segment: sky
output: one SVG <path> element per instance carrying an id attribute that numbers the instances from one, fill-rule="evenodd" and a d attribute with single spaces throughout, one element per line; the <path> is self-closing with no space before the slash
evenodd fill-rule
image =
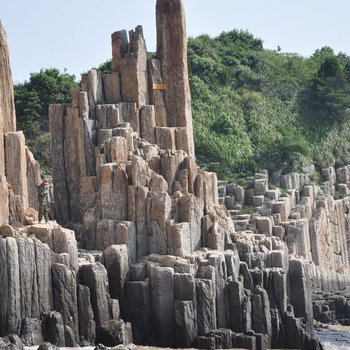
<path id="1" fill-rule="evenodd" d="M 7 33 L 10 52 L 13 79 L 16 84 L 29 79 L 31 72 L 37 72 L 44 68 L 54 67 L 80 78 L 80 74 L 100 65 L 111 57 L 110 34 L 115 31 L 134 29 L 139 23 L 143 26 L 147 49 L 155 52 L 156 45 L 155 10 L 156 0 L 0 0 L 0 19 Z M 333 48 L 336 53 L 341 51 L 350 55 L 350 0 L 183 0 L 186 13 L 188 37 L 206 34 L 214 37 L 225 31 L 236 29 L 247 30 L 256 37 L 263 40 L 265 49 L 276 49 L 279 45 L 283 52 L 297 53 L 303 56 L 310 56 L 315 50 L 327 45 Z"/>

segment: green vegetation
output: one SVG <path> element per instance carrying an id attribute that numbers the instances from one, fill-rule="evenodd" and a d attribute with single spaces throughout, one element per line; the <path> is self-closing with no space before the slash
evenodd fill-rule
<path id="1" fill-rule="evenodd" d="M 50 152 L 50 142 L 48 112 L 49 104 L 56 103 L 64 103 L 70 101 L 71 91 L 79 87 L 75 80 L 75 76 L 64 73 L 60 73 L 59 69 L 52 68 L 43 70 L 37 73 L 32 73 L 29 81 L 14 86 L 16 114 L 17 116 L 17 130 L 23 130 L 27 143 L 36 158 L 40 163 L 45 172 L 50 172 L 51 167 Z"/>
<path id="2" fill-rule="evenodd" d="M 318 169 L 333 164 L 350 164 L 350 108 L 350 57 L 342 53 L 337 54 L 329 47 L 321 48 L 308 58 L 293 54 L 263 49 L 263 41 L 244 31 L 233 30 L 222 34 L 215 38 L 204 35 L 189 39 L 188 46 L 189 75 L 192 95 L 194 132 L 196 153 L 199 162 L 210 170 L 216 171 L 222 179 L 240 179 L 243 173 L 250 173 L 262 168 L 272 171 L 280 170 L 284 173 L 300 170 L 304 165 L 315 164 Z M 18 129 L 23 129 L 37 158 L 47 166 L 49 157 L 48 149 L 49 137 L 43 133 L 48 132 L 48 103 L 63 103 L 69 100 L 71 90 L 77 88 L 74 77 L 54 69 L 48 69 L 31 75 L 30 81 L 15 86 Z M 110 59 L 99 67 L 104 72 L 110 72 L 112 68 Z"/>
<path id="3" fill-rule="evenodd" d="M 316 51 L 312 57 L 305 58 L 295 54 L 289 54 L 263 49 L 262 41 L 255 38 L 248 32 L 233 30 L 214 38 L 204 35 L 189 39 L 189 68 L 193 105 L 194 130 L 196 151 L 199 161 L 208 164 L 210 169 L 219 172 L 220 178 L 226 178 L 235 173 L 240 173 L 265 168 L 272 172 L 281 168 L 283 173 L 300 170 L 302 166 L 314 163 L 318 168 L 330 165 L 335 161 L 339 164 L 350 163 L 350 143 L 347 136 L 350 128 L 349 110 L 350 104 L 350 58 L 342 53 L 336 55 L 331 48 L 325 47 Z"/>

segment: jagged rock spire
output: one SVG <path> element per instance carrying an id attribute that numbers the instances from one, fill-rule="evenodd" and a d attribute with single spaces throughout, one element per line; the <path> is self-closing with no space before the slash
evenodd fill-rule
<path id="1" fill-rule="evenodd" d="M 185 11 L 182 0 L 157 0 L 156 11 L 157 33 L 157 55 L 161 62 L 161 67 L 164 83 L 166 84 L 165 97 L 165 104 L 167 116 L 167 124 L 171 127 L 185 127 L 187 132 L 188 144 L 188 150 L 189 155 L 194 155 L 194 147 L 192 126 L 191 103 L 191 97 L 188 77 L 187 54 L 187 41 Z"/>

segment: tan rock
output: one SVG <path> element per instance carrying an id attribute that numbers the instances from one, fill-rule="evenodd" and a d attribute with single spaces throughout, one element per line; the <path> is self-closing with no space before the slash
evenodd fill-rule
<path id="1" fill-rule="evenodd" d="M 37 186 L 41 183 L 41 173 L 40 164 L 35 160 L 33 155 L 26 146 L 26 159 L 27 169 L 28 201 L 28 206 L 37 210 L 39 209 L 37 190 Z"/>
<path id="2" fill-rule="evenodd" d="M 112 69 L 117 72 L 121 72 L 122 59 L 126 53 L 128 48 L 128 41 L 126 29 L 122 31 L 115 32 L 111 35 L 112 43 Z"/>
<path id="3" fill-rule="evenodd" d="M 132 160 L 131 169 L 131 175 L 132 185 L 140 187 L 144 186 L 148 187 L 149 175 L 149 170 L 147 162 L 140 157 L 136 156 L 133 156 Z"/>
<path id="4" fill-rule="evenodd" d="M 55 206 L 55 216 L 58 221 L 63 224 L 67 223 L 69 219 L 68 189 L 66 181 L 65 155 L 64 148 L 64 142 L 65 132 L 64 125 L 65 105 L 53 104 L 49 106 L 49 121 L 51 137 L 52 170 L 54 186 Z"/>
<path id="5" fill-rule="evenodd" d="M 162 176 L 151 170 L 150 171 L 150 181 L 149 185 L 150 191 L 157 192 L 167 192 L 168 190 L 168 184 L 164 178 Z"/>
<path id="6" fill-rule="evenodd" d="M 9 206 L 8 197 L 9 199 L 8 191 L 8 187 L 7 183 L 6 178 L 4 175 L 0 175 L 0 220 L 0 224 L 4 224 L 8 223 L 9 215 Z"/>
<path id="7" fill-rule="evenodd" d="M 184 160 L 186 156 L 185 152 L 181 151 L 176 151 L 171 154 L 168 153 L 162 156 L 161 161 L 161 174 L 167 182 L 169 187 L 169 193 L 173 193 L 172 192 L 174 188 L 174 185 L 182 166 L 183 160 Z"/>
<path id="8" fill-rule="evenodd" d="M 69 264 L 68 268 L 77 272 L 78 270 L 78 253 L 77 242 L 75 238 L 75 232 L 71 230 L 60 227 L 55 226 L 52 231 L 53 247 L 52 249 L 55 253 L 60 254 L 67 253 L 69 258 Z"/>
<path id="9" fill-rule="evenodd" d="M 28 190 L 27 167 L 26 154 L 25 139 L 24 135 L 22 131 L 18 132 L 10 132 L 5 134 L 5 143 L 6 165 L 6 175 L 7 181 L 11 186 L 14 193 L 20 197 L 22 204 L 24 209 L 28 208 Z"/>
<path id="10" fill-rule="evenodd" d="M 103 257 L 104 259 L 109 281 L 111 298 L 118 299 L 123 303 L 124 301 L 124 285 L 129 279 L 129 269 L 128 260 L 129 262 L 127 246 L 123 244 L 121 245 L 112 245 L 107 248 L 103 253 Z"/>
<path id="11" fill-rule="evenodd" d="M 168 254 L 176 255 L 177 256 L 184 257 L 191 254 L 192 251 L 191 246 L 191 231 L 189 223 L 185 222 L 185 223 L 176 224 L 172 225 L 168 235 Z"/>
<path id="12" fill-rule="evenodd" d="M 126 245 L 129 259 L 129 263 L 135 263 L 137 260 L 137 241 L 136 226 L 134 222 L 119 222 L 116 226 L 116 244 L 120 244 L 118 245 L 124 244 Z"/>
<path id="13" fill-rule="evenodd" d="M 36 223 L 38 220 L 38 211 L 32 208 L 28 208 L 25 213 L 25 224 L 28 225 L 33 225 L 35 221 Z"/>
<path id="14" fill-rule="evenodd" d="M 203 205 L 201 201 L 193 195 L 188 194 L 181 197 L 178 202 L 178 212 L 180 222 L 185 222 L 189 223 L 189 230 L 190 234 L 189 237 L 189 243 L 191 252 L 200 249 L 202 246 L 202 234 L 201 219 L 203 215 Z"/>
<path id="15" fill-rule="evenodd" d="M 115 220 L 127 220 L 127 212 L 128 206 L 127 202 L 128 196 L 128 176 L 125 169 L 125 166 L 121 165 L 116 166 L 115 164 L 106 164 L 101 167 L 101 180 L 100 190 L 101 198 L 102 218 L 106 219 Z"/>
<path id="16" fill-rule="evenodd" d="M 149 142 L 153 144 L 155 143 L 155 113 L 154 106 L 143 106 L 140 110 L 141 133 L 141 137 Z"/>
<path id="17" fill-rule="evenodd" d="M 110 156 L 111 162 L 116 163 L 126 163 L 128 160 L 128 147 L 127 140 L 123 137 L 115 136 L 117 137 L 112 137 L 110 141 L 110 150 L 111 154 Z"/>
<path id="18" fill-rule="evenodd" d="M 16 131 L 16 120 L 14 103 L 13 86 L 11 69 L 10 67 L 9 52 L 7 44 L 7 36 L 5 31 L 0 21 L 0 102 L 0 123 L 2 130 L 4 133 Z"/>
<path id="19" fill-rule="evenodd" d="M 167 254 L 167 234 L 166 230 L 167 226 L 167 222 L 170 218 L 172 204 L 170 196 L 165 192 L 150 192 L 149 195 L 150 200 L 147 203 L 147 215 L 149 218 L 149 223 L 148 223 L 150 232 L 149 233 L 148 241 L 150 245 L 150 253 L 163 254 Z"/>
<path id="20" fill-rule="evenodd" d="M 84 141 L 84 129 L 83 120 L 79 116 L 79 108 L 67 108 L 67 114 L 64 118 L 64 164 L 66 172 L 66 179 L 69 202 L 69 218 L 74 222 L 79 222 L 82 218 L 83 215 L 80 209 L 75 203 L 79 203 L 79 184 L 80 176 L 86 176 L 86 163 Z"/>
<path id="21" fill-rule="evenodd" d="M 120 77 L 119 73 L 114 72 L 116 73 L 104 74 L 102 75 L 104 88 L 106 103 L 109 104 L 115 104 L 121 102 L 120 80 Z"/>
<path id="22" fill-rule="evenodd" d="M 155 120 L 156 126 L 167 127 L 167 121 L 163 87 L 165 86 L 161 73 L 161 67 L 159 59 L 149 59 L 148 62 L 148 72 L 151 90 L 150 88 L 150 104 L 154 105 L 155 111 Z"/>
<path id="23" fill-rule="evenodd" d="M 147 199 L 149 191 L 147 187 L 138 187 L 135 194 L 135 198 L 136 204 L 135 203 L 136 216 L 135 220 L 136 224 L 137 240 L 137 250 L 138 258 L 140 258 L 147 255 L 149 251 L 148 246 L 148 237 L 147 214 Z"/>
<path id="24" fill-rule="evenodd" d="M 128 53 L 121 59 L 121 85 L 122 99 L 123 101 L 136 103 L 139 107 L 150 104 L 149 103 L 148 74 L 147 69 L 147 51 L 143 34 L 142 26 L 137 26 L 134 31 L 129 31 L 130 42 L 128 48 Z"/>
<path id="25" fill-rule="evenodd" d="M 211 212 L 214 207 L 218 204 L 217 177 L 216 173 L 207 172 L 200 170 L 197 176 L 195 188 L 195 192 L 196 196 L 203 200 L 205 213 Z"/>
<path id="26" fill-rule="evenodd" d="M 136 103 L 122 102 L 118 104 L 119 111 L 120 123 L 119 127 L 123 127 L 126 123 L 130 123 L 131 126 L 133 131 L 139 133 L 140 131 L 139 110 Z"/>
<path id="27" fill-rule="evenodd" d="M 156 141 L 158 145 L 160 148 L 165 150 L 167 149 L 174 150 L 176 149 L 175 136 L 175 128 L 165 127 L 156 127 L 155 132 L 156 130 Z"/>
<path id="28" fill-rule="evenodd" d="M 119 109 L 117 105 L 115 104 L 104 104 L 102 105 L 97 105 L 96 108 L 96 119 L 100 128 L 103 129 L 112 129 L 118 127 L 120 119 L 119 116 Z"/>
<path id="29" fill-rule="evenodd" d="M 84 91 L 80 91 L 79 98 L 79 115 L 81 119 L 87 120 L 89 117 L 89 108 L 88 93 Z"/>
<path id="30" fill-rule="evenodd" d="M 8 192 L 8 205 L 9 211 L 8 222 L 14 226 L 15 223 L 17 223 L 21 226 L 24 222 L 24 211 L 22 201 L 20 196 L 14 194 L 11 188 L 10 188 Z"/>
<path id="31" fill-rule="evenodd" d="M 80 204 L 82 212 L 86 212 L 89 208 L 93 208 L 95 205 L 98 199 L 97 181 L 97 177 L 95 176 L 90 176 L 88 177 L 81 177 L 80 180 Z"/>
<path id="32" fill-rule="evenodd" d="M 134 150 L 134 144 L 132 128 L 123 127 L 119 127 L 112 130 L 112 136 L 120 136 L 125 138 L 127 142 L 129 152 Z"/>
<path id="33" fill-rule="evenodd" d="M 100 71 L 95 69 L 92 69 L 86 74 L 82 76 L 82 90 L 87 92 L 89 105 L 89 114 L 91 119 L 94 119 L 95 115 L 95 106 L 99 104 L 103 104 L 104 102 L 102 75 Z"/>
<path id="34" fill-rule="evenodd" d="M 46 224 L 42 224 L 38 223 L 40 224 L 35 224 L 30 227 L 29 229 L 29 233 L 32 234 L 39 240 L 43 243 L 47 244 L 50 248 L 51 249 L 53 249 L 53 240 L 52 233 L 53 227 L 51 223 Z"/>
<path id="35" fill-rule="evenodd" d="M 115 224 L 114 220 L 107 219 L 103 219 L 97 223 L 96 232 L 96 249 L 101 250 L 103 250 L 112 245 L 116 243 Z"/>
<path id="36" fill-rule="evenodd" d="M 157 53 L 160 60 L 163 79 L 166 84 L 165 97 L 165 103 L 167 115 L 167 126 L 172 127 L 185 127 L 187 131 L 188 147 L 185 151 L 190 155 L 194 155 L 194 149 L 192 125 L 191 104 L 191 98 L 188 78 L 187 57 L 187 39 L 185 18 L 185 14 L 182 0 L 158 0 L 156 7 L 157 31 Z"/>
<path id="37" fill-rule="evenodd" d="M 14 227 L 10 225 L 7 224 L 5 225 L 0 226 L 0 235 L 6 237 L 14 237 L 18 236 L 18 234 Z"/>

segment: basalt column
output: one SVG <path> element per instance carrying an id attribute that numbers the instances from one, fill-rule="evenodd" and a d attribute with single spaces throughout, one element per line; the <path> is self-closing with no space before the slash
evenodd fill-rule
<path id="1" fill-rule="evenodd" d="M 14 105 L 13 94 L 13 89 L 11 72 L 9 60 L 9 55 L 5 31 L 0 21 L 0 224 L 7 223 L 9 214 L 8 209 L 8 190 L 5 175 L 5 164 L 4 141 L 4 133 L 15 131 L 16 122 Z"/>
<path id="2" fill-rule="evenodd" d="M 181 127 L 185 128 L 186 134 L 184 142 L 181 142 L 181 148 L 190 155 L 194 155 L 194 148 L 192 127 L 191 104 L 191 97 L 188 77 L 187 58 L 187 39 L 186 30 L 185 13 L 182 0 L 158 0 L 156 7 L 157 35 L 157 55 L 161 62 L 162 75 L 166 88 L 164 93 L 168 127 Z"/>
<path id="3" fill-rule="evenodd" d="M 12 78 L 9 59 L 9 55 L 6 37 L 6 33 L 2 26 L 0 21 L 0 175 L 3 175 L 5 170 L 4 157 L 3 134 L 7 132 L 12 132 L 16 130 L 16 121 L 14 104 Z"/>

